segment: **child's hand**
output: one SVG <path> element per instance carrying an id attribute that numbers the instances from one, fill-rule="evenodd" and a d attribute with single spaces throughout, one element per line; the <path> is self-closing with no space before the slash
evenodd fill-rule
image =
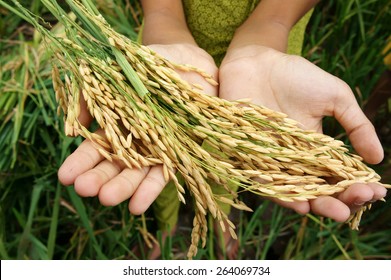
<path id="1" fill-rule="evenodd" d="M 75 190 L 81 197 L 91 197 L 98 196 L 102 205 L 109 206 L 113 206 L 118 204 L 129 198 L 129 211 L 136 215 L 144 212 L 154 200 L 162 190 L 166 183 L 162 175 L 162 170 L 161 166 L 147 167 L 140 169 L 130 169 L 125 167 L 121 162 L 117 161 L 110 162 L 103 157 L 95 148 L 90 140 L 85 140 L 63 163 L 58 172 L 58 177 L 62 184 L 66 185 L 70 185 L 74 184 Z"/>
<path id="2" fill-rule="evenodd" d="M 336 77 L 329 74 L 303 58 L 282 53 L 262 46 L 251 45 L 230 50 L 221 65 L 219 75 L 220 88 L 219 97 L 230 100 L 245 98 L 251 98 L 253 103 L 263 105 L 272 109 L 286 113 L 289 117 L 298 121 L 306 128 L 322 132 L 322 117 L 327 116 L 334 116 L 346 131 L 355 150 L 369 163 L 379 163 L 383 158 L 383 151 L 373 126 L 362 112 L 352 92 L 346 83 Z M 299 202 L 295 203 L 277 202 L 282 205 L 303 214 L 311 211 L 322 216 L 329 217 L 337 221 L 344 221 L 364 203 L 381 199 L 386 195 L 386 189 L 376 184 L 355 184 L 336 197 L 325 196 L 308 202 Z"/>
<path id="3" fill-rule="evenodd" d="M 130 198 L 129 205 L 129 211 L 134 214 L 141 214 L 146 211 L 162 190 L 166 184 L 161 166 L 147 167 L 140 169 L 132 169 L 126 168 L 124 164 L 118 161 L 111 162 L 107 160 L 97 151 L 89 140 L 85 140 L 63 163 L 58 172 L 58 177 L 62 184 L 66 185 L 70 185 L 74 184 L 75 190 L 81 197 L 89 197 L 98 196 L 101 203 L 107 206 L 114 206 Z M 172 61 L 181 64 L 191 64 L 201 69 L 217 78 L 217 68 L 214 63 L 212 58 L 204 51 L 193 45 L 187 44 L 176 44 L 174 45 L 151 45 L 150 47 L 160 54 Z M 212 95 L 217 95 L 217 88 L 212 86 L 203 79 L 199 74 L 193 72 L 181 73 L 182 77 L 191 83 L 196 83 L 204 87 L 205 92 Z M 85 103 L 82 99 L 81 104 L 82 109 L 80 117 L 83 124 L 87 126 L 91 120 L 91 116 L 88 115 Z"/>

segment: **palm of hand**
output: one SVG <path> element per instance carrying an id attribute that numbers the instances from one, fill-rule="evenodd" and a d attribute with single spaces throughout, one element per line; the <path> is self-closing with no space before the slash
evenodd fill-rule
<path id="1" fill-rule="evenodd" d="M 307 129 L 315 130 L 321 133 L 322 119 L 325 115 L 332 115 L 334 101 L 337 97 L 337 91 L 339 86 L 343 85 L 342 81 L 322 70 L 301 57 L 287 55 L 270 49 L 260 51 L 252 50 L 238 52 L 235 54 L 228 54 L 227 58 L 224 60 L 219 73 L 220 86 L 219 97 L 227 99 L 251 98 L 253 103 L 265 106 L 274 110 L 286 113 L 289 117 L 298 121 Z"/>
<path id="2" fill-rule="evenodd" d="M 356 150 L 369 162 L 376 163 L 382 159 L 382 149 L 373 128 L 360 109 L 350 89 L 344 82 L 322 70 L 303 58 L 284 54 L 271 49 L 257 46 L 248 46 L 241 49 L 228 53 L 220 68 L 219 77 L 220 84 L 219 97 L 231 100 L 246 98 L 250 98 L 253 103 L 286 113 L 291 118 L 300 122 L 304 128 L 322 132 L 322 117 L 327 116 L 335 116 L 340 123 L 344 126 Z M 363 204 L 370 201 L 379 199 L 385 196 L 386 190 L 378 185 L 374 184 L 354 184 L 347 190 L 336 197 L 323 197 L 307 202 L 298 202 L 290 203 L 275 201 L 281 205 L 295 210 L 300 213 L 306 213 L 310 211 L 320 215 L 332 218 L 337 221 L 344 221 Z"/>
<path id="3" fill-rule="evenodd" d="M 125 167 L 123 163 L 116 161 L 111 162 L 105 159 L 94 147 L 91 141 L 85 140 L 63 163 L 58 172 L 59 180 L 65 185 L 74 185 L 76 191 L 79 195 L 84 197 L 93 196 L 98 196 L 102 204 L 108 206 L 116 205 L 130 198 L 129 203 L 129 209 L 132 214 L 141 214 L 148 208 L 160 193 L 166 184 L 161 166 L 145 167 L 141 169 L 130 169 Z M 149 46 L 155 51 L 161 55 L 174 62 L 180 64 L 191 64 L 201 69 L 217 78 L 217 68 L 214 63 L 212 58 L 203 50 L 193 45 L 177 45 L 155 45 Z M 217 95 L 217 88 L 212 86 L 202 78 L 199 74 L 190 72 L 180 72 L 182 78 L 192 83 L 196 83 L 202 86 L 207 94 Z M 88 113 L 85 102 L 81 101 L 81 113 L 79 119 L 84 125 L 88 127 L 91 117 Z M 97 131 L 103 135 L 101 131 Z"/>

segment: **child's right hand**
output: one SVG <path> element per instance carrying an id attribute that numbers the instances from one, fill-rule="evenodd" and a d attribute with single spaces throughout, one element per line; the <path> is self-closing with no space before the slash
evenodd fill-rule
<path id="1" fill-rule="evenodd" d="M 163 189 L 167 182 L 164 179 L 162 167 L 161 165 L 139 169 L 133 169 L 127 168 L 121 161 L 115 161 L 111 162 L 104 158 L 93 145 L 90 140 L 84 140 L 82 144 L 70 155 L 66 159 L 58 171 L 58 176 L 61 183 L 65 185 L 70 185 L 74 184 L 75 190 L 81 197 L 91 197 L 98 196 L 101 203 L 106 206 L 115 206 L 129 198 L 129 211 L 133 214 L 138 215 L 146 211 Z M 153 50 L 172 61 L 179 64 L 188 64 L 193 65 L 201 69 L 210 74 L 217 79 L 217 68 L 211 56 L 203 50 L 191 44 L 173 44 L 171 45 L 149 45 Z M 194 72 L 180 72 L 181 77 L 189 82 L 201 85 L 204 89 L 205 93 L 212 95 L 217 95 L 217 87 L 212 86 L 208 83 L 198 74 Z M 87 128 L 91 120 L 91 116 L 89 116 L 84 100 L 81 100 L 81 109 L 80 120 Z M 102 131 L 97 132 L 103 135 Z"/>

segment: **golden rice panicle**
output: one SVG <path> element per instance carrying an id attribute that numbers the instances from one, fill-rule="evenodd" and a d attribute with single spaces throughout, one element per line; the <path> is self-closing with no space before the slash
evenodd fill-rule
<path id="1" fill-rule="evenodd" d="M 207 221 L 205 215 L 201 213 L 196 209 L 195 211 L 195 215 L 193 221 L 193 226 L 191 234 L 191 244 L 188 251 L 187 255 L 188 259 L 192 259 L 197 254 L 198 250 L 198 245 L 201 240 L 202 246 L 203 247 L 204 247 L 206 243 L 207 231 Z"/>
<path id="2" fill-rule="evenodd" d="M 58 106 L 57 110 L 57 114 L 60 115 L 61 111 L 65 113 L 67 109 L 68 103 L 67 95 L 65 91 L 64 83 L 62 82 L 60 72 L 57 66 L 53 63 L 52 66 L 52 80 L 53 88 L 55 92 L 55 96 Z M 66 116 L 64 119 L 65 120 Z"/>

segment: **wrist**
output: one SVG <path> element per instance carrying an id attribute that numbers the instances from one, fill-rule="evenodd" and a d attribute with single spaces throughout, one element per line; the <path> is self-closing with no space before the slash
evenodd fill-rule
<path id="1" fill-rule="evenodd" d="M 281 23 L 277 21 L 268 21 L 264 22 L 258 22 L 255 24 L 244 24 L 237 29 L 231 42 L 229 49 L 233 49 L 240 48 L 244 47 L 248 45 L 256 45 L 274 49 L 282 52 L 286 52 L 290 28 Z"/>
<path id="2" fill-rule="evenodd" d="M 257 44 L 249 44 L 245 45 L 234 47 L 236 48 L 231 48 L 227 51 L 226 55 L 221 63 L 220 70 L 224 67 L 225 68 L 229 68 L 232 66 L 228 66 L 232 63 L 236 63 L 238 60 L 243 61 L 251 62 L 252 61 L 262 61 L 262 64 L 266 64 L 268 65 L 285 54 L 272 48 Z"/>
<path id="3" fill-rule="evenodd" d="M 144 22 L 142 32 L 142 43 L 146 45 L 157 44 L 161 44 L 165 45 L 170 44 L 186 44 L 197 45 L 185 22 L 183 22 L 177 19 L 164 14 L 165 13 L 154 13 L 144 17 Z"/>
<path id="4" fill-rule="evenodd" d="M 245 45 L 254 44 L 266 46 L 282 52 L 286 52 L 287 48 L 289 34 L 294 25 L 319 1 L 317 0 L 296 1 L 284 0 L 262 0 L 257 6 L 245 22 L 236 30 L 232 43 L 232 47 L 240 47 Z"/>

